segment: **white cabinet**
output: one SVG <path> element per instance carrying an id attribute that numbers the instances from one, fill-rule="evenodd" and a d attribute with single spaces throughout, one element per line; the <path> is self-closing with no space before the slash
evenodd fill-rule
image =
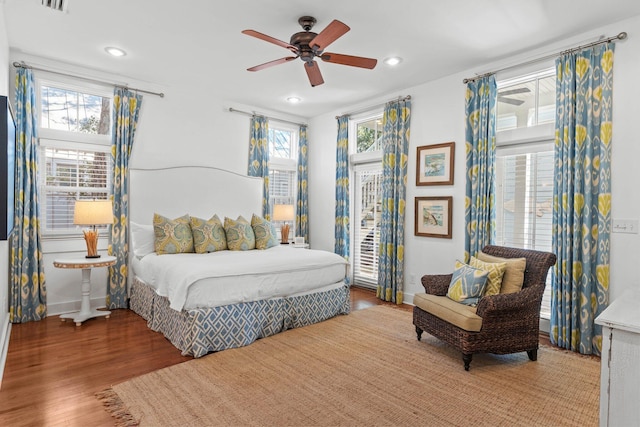
<path id="1" fill-rule="evenodd" d="M 600 420 L 600 426 L 640 426 L 640 291 L 628 291 L 616 300 L 596 318 L 595 323 L 602 326 L 602 333 L 603 339 L 601 365 Z"/>

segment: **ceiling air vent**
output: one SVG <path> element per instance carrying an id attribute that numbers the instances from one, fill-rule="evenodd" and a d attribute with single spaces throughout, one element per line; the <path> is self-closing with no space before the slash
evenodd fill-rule
<path id="1" fill-rule="evenodd" d="M 52 10 L 60 11 L 62 12 L 66 11 L 67 7 L 68 0 L 42 0 L 42 5 Z"/>

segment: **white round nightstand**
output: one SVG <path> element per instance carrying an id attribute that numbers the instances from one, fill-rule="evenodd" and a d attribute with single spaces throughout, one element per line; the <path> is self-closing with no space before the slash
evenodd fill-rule
<path id="1" fill-rule="evenodd" d="M 114 265 L 116 261 L 116 257 L 112 256 L 104 256 L 99 258 L 83 258 L 63 259 L 53 260 L 54 267 L 65 269 L 82 269 L 82 286 L 81 284 L 82 296 L 80 311 L 73 312 L 60 315 L 61 322 L 67 319 L 73 319 L 77 326 L 81 326 L 82 322 L 91 318 L 103 316 L 109 318 L 111 311 L 91 309 L 90 302 L 91 281 L 90 283 L 91 268 L 108 267 Z"/>

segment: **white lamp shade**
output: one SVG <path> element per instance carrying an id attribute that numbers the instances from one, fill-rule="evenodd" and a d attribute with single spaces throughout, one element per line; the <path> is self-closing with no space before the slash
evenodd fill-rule
<path id="1" fill-rule="evenodd" d="M 75 204 L 74 213 L 74 224 L 79 225 L 92 225 L 113 224 L 113 206 L 111 200 L 77 200 Z"/>
<path id="2" fill-rule="evenodd" d="M 272 219 L 275 221 L 289 221 L 295 218 L 294 205 L 280 205 L 276 204 L 274 207 Z"/>

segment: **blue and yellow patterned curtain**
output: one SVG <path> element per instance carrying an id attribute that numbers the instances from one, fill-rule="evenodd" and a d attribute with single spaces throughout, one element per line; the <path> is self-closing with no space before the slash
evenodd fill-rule
<path id="1" fill-rule="evenodd" d="M 35 88 L 32 71 L 24 68 L 18 68 L 16 78 L 16 115 L 17 137 L 15 156 L 15 184 L 14 229 L 11 235 L 10 257 L 11 261 L 10 275 L 9 320 L 13 323 L 22 323 L 30 321 L 41 320 L 47 316 L 45 279 L 40 235 L 37 178 L 37 124 Z"/>
<path id="2" fill-rule="evenodd" d="M 109 268 L 109 280 L 107 289 L 106 304 L 110 309 L 127 308 L 128 304 L 128 294 L 127 290 L 128 274 L 129 244 L 128 218 L 129 204 L 128 196 L 129 162 L 143 97 L 124 88 L 118 87 L 114 90 L 112 130 L 111 159 L 113 170 L 111 186 L 111 195 L 113 202 L 114 221 L 112 225 L 108 249 L 108 254 L 116 257 L 116 264 Z"/>
<path id="3" fill-rule="evenodd" d="M 262 214 L 265 219 L 270 220 L 269 199 L 269 158 L 268 129 L 268 120 L 265 116 L 251 116 L 250 127 L 250 144 L 249 149 L 248 172 L 249 176 L 259 177 L 263 178 L 264 183 L 263 200 L 263 210 Z"/>
<path id="4" fill-rule="evenodd" d="M 297 198 L 296 221 L 296 227 L 295 236 L 299 237 L 303 237 L 305 242 L 309 243 L 308 222 L 308 150 L 307 127 L 302 125 L 299 130 L 299 134 L 297 174 Z"/>
<path id="5" fill-rule="evenodd" d="M 494 195 L 495 175 L 495 146 L 497 89 L 494 75 L 492 75 L 480 78 L 467 84 L 466 97 L 465 143 L 466 149 L 466 186 L 465 209 L 465 261 L 469 260 L 471 256 L 476 256 L 481 249 L 495 240 L 495 199 Z"/>
<path id="6" fill-rule="evenodd" d="M 381 219 L 379 253 L 377 297 L 386 301 L 391 301 L 399 304 L 403 304 L 404 264 L 404 242 L 407 172 L 408 149 L 410 136 L 411 102 L 409 98 L 403 100 L 390 102 L 386 104 L 383 116 L 382 142 L 383 146 L 383 168 L 381 204 Z"/>
<path id="7" fill-rule="evenodd" d="M 335 243 L 334 252 L 342 256 L 348 260 L 350 251 L 349 222 L 350 218 L 349 213 L 349 165 L 348 136 L 349 116 L 342 116 L 337 119 L 338 134 L 337 139 L 336 164 L 336 191 L 335 222 Z"/>
<path id="8" fill-rule="evenodd" d="M 612 102 L 614 43 L 609 43 L 578 52 L 568 53 L 556 60 L 557 79 L 556 86 L 555 178 L 552 247 L 558 258 L 553 271 L 551 309 L 551 322 L 550 341 L 558 346 L 585 354 L 600 354 L 602 341 L 601 327 L 594 324 L 594 320 L 608 305 L 610 245 Z"/>

